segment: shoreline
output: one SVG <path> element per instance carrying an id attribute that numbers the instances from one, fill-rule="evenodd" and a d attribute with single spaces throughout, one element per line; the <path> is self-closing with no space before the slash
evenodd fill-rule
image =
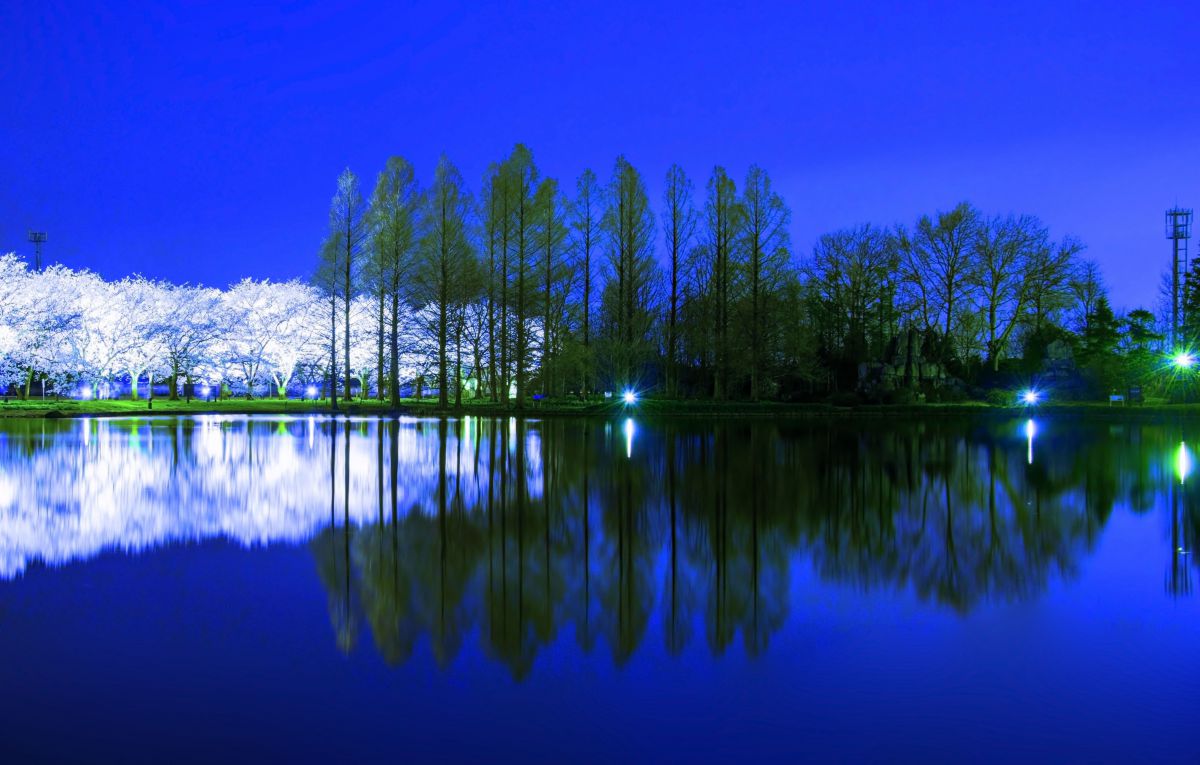
<path id="1" fill-rule="evenodd" d="M 1034 416 L 1083 416 L 1114 419 L 1180 417 L 1200 417 L 1200 404 L 1161 404 L 1118 406 L 1092 402 L 1048 404 L 1033 406 L 1002 406 L 980 402 L 889 405 L 875 404 L 841 407 L 823 403 L 734 402 L 646 399 L 630 406 L 618 401 L 584 403 L 553 401 L 519 409 L 486 402 L 466 403 L 460 408 L 439 409 L 435 403 L 410 401 L 395 407 L 379 402 L 355 402 L 332 411 L 326 402 L 266 399 L 183 402 L 156 398 L 152 408 L 144 401 L 116 400 L 92 401 L 32 401 L 12 400 L 0 403 L 0 419 L 53 419 L 91 417 L 122 417 L 220 415 L 339 415 L 393 417 L 400 416 L 423 417 L 592 417 L 608 419 L 632 415 L 643 418 L 721 419 L 733 417 L 802 419 L 977 416 L 1027 417 Z"/>

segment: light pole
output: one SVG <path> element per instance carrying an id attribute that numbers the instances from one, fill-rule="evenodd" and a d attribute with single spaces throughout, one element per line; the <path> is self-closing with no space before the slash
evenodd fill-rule
<path id="1" fill-rule="evenodd" d="M 47 232 L 28 230 L 28 241 L 34 244 L 35 249 L 34 268 L 34 272 L 40 272 L 41 268 L 41 245 L 47 241 Z"/>

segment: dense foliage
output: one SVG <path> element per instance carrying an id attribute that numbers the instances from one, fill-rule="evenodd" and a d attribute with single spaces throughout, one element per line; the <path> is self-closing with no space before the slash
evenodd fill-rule
<path id="1" fill-rule="evenodd" d="M 1054 241 L 1041 221 L 1027 215 L 988 215 L 965 203 L 892 229 L 866 224 L 820 235 L 807 257 L 797 257 L 789 238 L 790 210 L 762 168 L 751 167 L 741 185 L 717 166 L 698 200 L 695 185 L 677 165 L 667 171 L 661 205 L 652 204 L 642 174 L 621 156 L 605 182 L 587 170 L 570 187 L 540 173 L 528 148 L 518 145 L 507 159 L 490 167 L 476 196 L 445 158 L 423 189 L 406 159 L 390 157 L 369 194 L 348 169 L 339 176 L 328 231 L 311 280 L 279 283 L 247 279 L 223 290 L 161 283 L 134 276 L 114 282 L 58 265 L 35 273 L 13 254 L 0 258 L 0 357 L 4 382 L 26 394 L 44 382 L 50 390 L 102 395 L 127 387 L 136 398 L 143 380 L 164 380 L 175 397 L 182 383 L 200 382 L 244 395 L 286 395 L 316 385 L 324 396 L 391 398 L 427 392 L 447 407 L 477 396 L 521 408 L 532 397 L 578 396 L 628 387 L 690 397 L 796 400 L 834 395 L 903 400 L 909 397 L 959 398 L 1045 379 L 1068 395 L 1095 396 L 1133 384 L 1158 383 L 1165 335 L 1152 313 L 1143 309 L 1115 316 L 1096 264 L 1081 259 L 1082 245 L 1071 236 Z"/>

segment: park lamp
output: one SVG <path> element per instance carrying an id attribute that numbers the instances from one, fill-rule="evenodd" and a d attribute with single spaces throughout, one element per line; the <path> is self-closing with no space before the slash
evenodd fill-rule
<path id="1" fill-rule="evenodd" d="M 637 403 L 637 393 L 631 389 L 626 389 L 623 394 L 623 401 L 625 405 L 633 405 Z"/>
<path id="2" fill-rule="evenodd" d="M 308 398 L 316 400 L 317 395 L 318 391 L 316 385 L 309 385 L 306 389 L 306 394 Z"/>
<path id="3" fill-rule="evenodd" d="M 1041 393 L 1033 389 L 1027 389 L 1020 394 L 1020 401 L 1025 405 L 1030 406 L 1038 404 L 1041 398 Z"/>
<path id="4" fill-rule="evenodd" d="M 1182 351 L 1174 354 L 1171 358 L 1171 363 L 1176 369 L 1183 370 L 1187 370 L 1193 368 L 1196 363 L 1196 356 L 1189 351 Z"/>

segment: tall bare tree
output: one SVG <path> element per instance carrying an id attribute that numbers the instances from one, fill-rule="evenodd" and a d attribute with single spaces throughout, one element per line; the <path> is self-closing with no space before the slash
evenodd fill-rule
<path id="1" fill-rule="evenodd" d="M 967 293 L 975 278 L 973 272 L 974 263 L 972 247 L 975 238 L 979 217 L 975 209 L 964 201 L 949 211 L 921 217 L 911 233 L 902 228 L 898 233 L 901 273 L 910 301 L 924 330 L 940 332 L 948 343 L 953 343 L 957 329 L 967 310 Z"/>
<path id="2" fill-rule="evenodd" d="M 973 247 L 975 266 L 972 270 L 973 289 L 984 324 L 984 345 L 987 361 L 993 371 L 998 371 L 1000 358 L 1008 345 L 1011 334 L 1022 317 L 1031 295 L 1030 280 L 1035 254 L 1046 246 L 1047 233 L 1034 217 L 1008 215 L 979 221 Z"/>
<path id="3" fill-rule="evenodd" d="M 891 237 L 882 229 L 868 224 L 822 234 L 803 268 L 808 299 L 806 309 L 813 323 L 821 353 L 835 378 L 847 381 L 851 373 L 855 375 L 858 362 L 880 352 L 890 337 L 895 309 L 893 281 L 895 258 Z"/>
<path id="4" fill-rule="evenodd" d="M 1038 331 L 1049 321 L 1068 306 L 1071 298 L 1070 281 L 1080 254 L 1084 249 L 1083 243 L 1073 237 L 1067 237 L 1056 243 L 1048 242 L 1031 256 L 1030 285 L 1030 296 L 1027 320 L 1034 331 Z"/>

